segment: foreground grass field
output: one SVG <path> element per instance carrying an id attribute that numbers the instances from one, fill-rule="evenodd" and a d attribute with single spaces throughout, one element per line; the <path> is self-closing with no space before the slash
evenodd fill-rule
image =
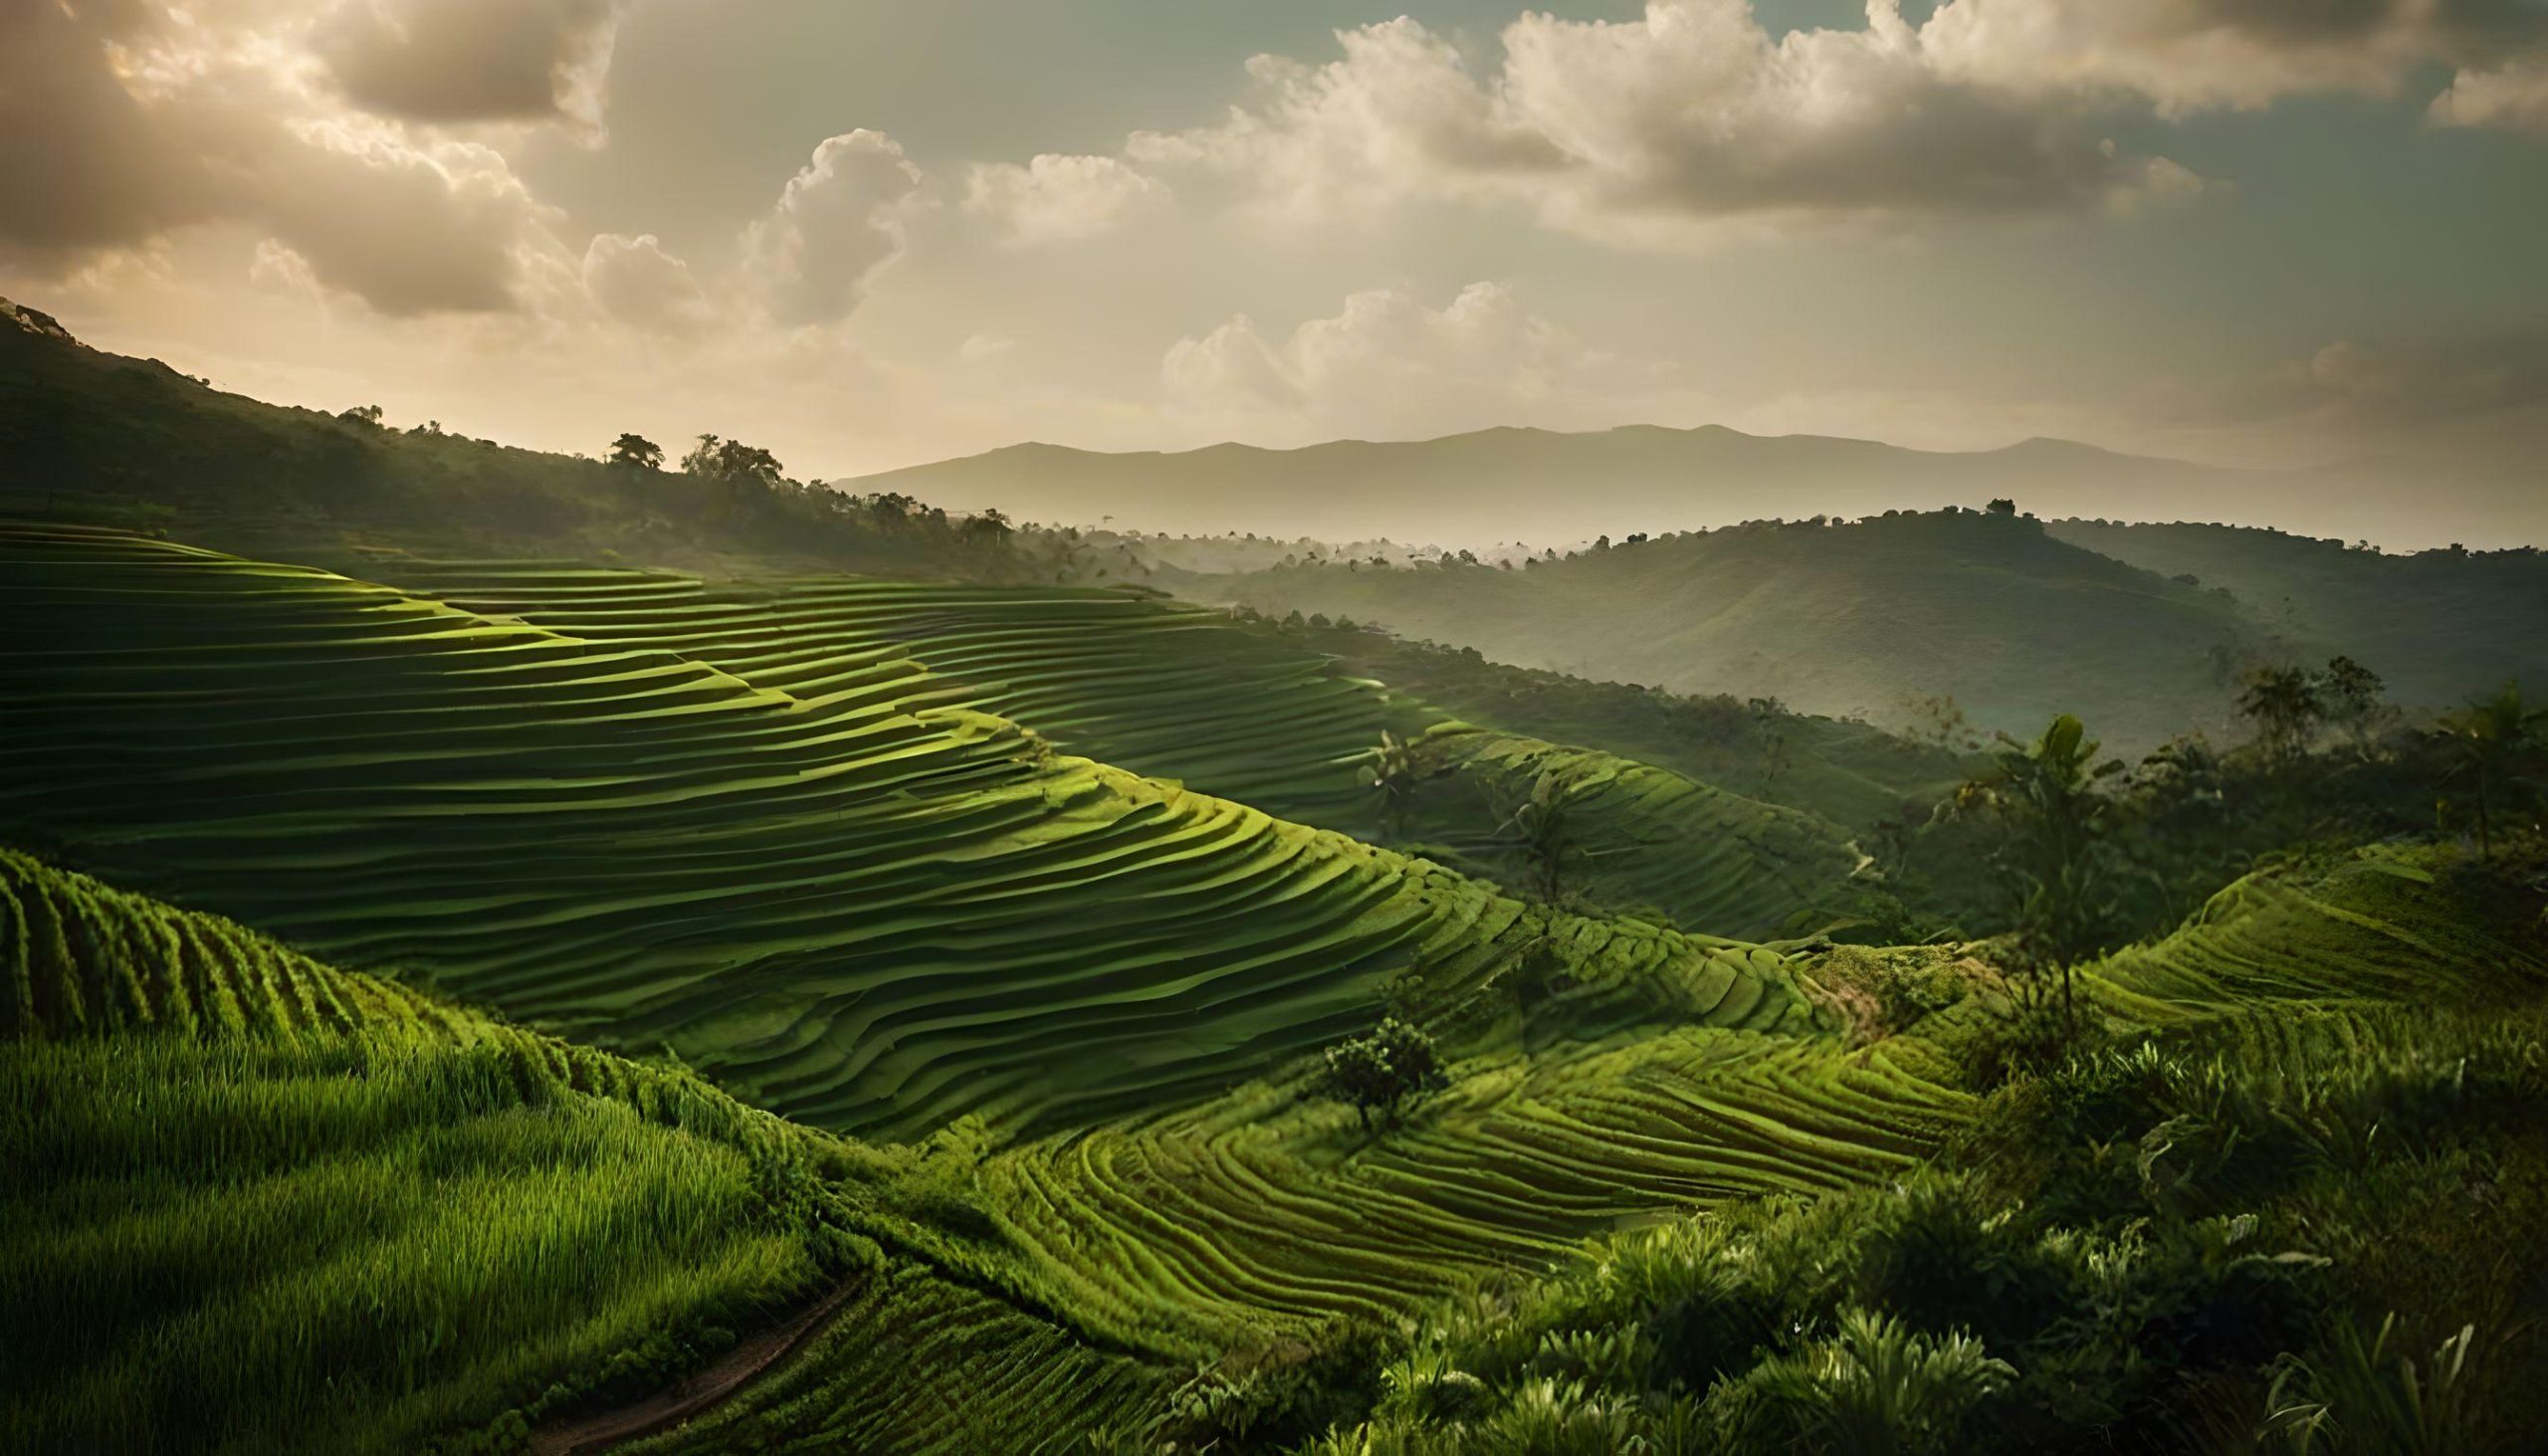
<path id="1" fill-rule="evenodd" d="M 1 1428 L 24 1451 L 402 1450 L 510 1409 L 651 1386 L 880 1254 L 842 1229 L 819 1189 L 851 1173 L 852 1146 L 741 1106 L 684 1072 L 637 1065 L 517 1030 L 390 983 L 323 967 L 228 923 L 177 912 L 0 853 L 0 950 L 10 990 L 0 1028 L 0 1135 L 11 1168 L 0 1216 Z"/>

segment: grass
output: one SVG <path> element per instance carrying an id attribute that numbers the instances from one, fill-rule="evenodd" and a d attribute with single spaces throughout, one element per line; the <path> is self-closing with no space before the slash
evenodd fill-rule
<path id="1" fill-rule="evenodd" d="M 2267 1418 L 2266 1358 L 2287 1354 L 2292 1410 L 2367 1400 L 2340 1337 L 2424 1352 L 2506 1312 L 2459 1306 L 2474 1270 L 2520 1299 L 2538 1276 L 2509 1233 L 2548 1204 L 2530 1147 L 2543 956 L 2533 870 L 2388 846 L 2249 876 L 2176 933 L 2085 968 L 2082 985 L 2125 1045 L 1995 1092 L 1995 981 L 1948 949 L 1791 955 L 1660 926 L 1532 907 L 1441 867 L 1060 750 L 1178 722 L 1203 773 L 1258 771 L 1291 729 L 1252 747 L 1220 734 L 1192 672 L 1227 658 L 1231 699 L 1316 738 L 1373 699 L 1286 654 L 1220 655 L 1210 621 L 1123 596 L 839 584 L 759 590 L 541 563 L 402 590 L 93 530 L 0 530 L 0 609 L 47 628 L 0 644 L 0 837 L 31 839 L 180 903 L 233 914 L 297 947 L 10 855 L 0 860 L 6 1147 L 15 1168 L 0 1256 L 9 1427 L 60 1449 L 509 1449 L 531 1422 L 648 1390 L 846 1278 L 844 1313 L 802 1352 L 656 1450 L 1264 1450 L 1824 1449 L 2034 1440 L 2162 1407 L 2173 1422 L 2213 1409 L 2151 1372 L 2201 1368 L 2232 1427 Z M 1793 822 L 1653 767 L 1447 723 L 1432 727 L 1477 792 L 1568 776 L 1627 872 L 1607 895 L 1777 905 L 1742 835 Z M 1387 1129 L 1316 1095 L 1314 1051 L 1387 1009 L 1432 1027 L 1455 1075 Z M 445 993 L 639 1050 L 667 1043 L 722 1083 L 505 1025 Z M 2189 1356 L 2190 1331 L 2261 1309 L 2278 1322 L 2235 1354 Z M 1090 655 L 1056 660 L 1026 626 L 1049 612 Z"/>
<path id="2" fill-rule="evenodd" d="M 0 834 L 50 847 L 135 888 L 248 921 L 335 963 L 407 976 L 560 1032 L 640 1053 L 666 1046 L 751 1102 L 839 1132 L 914 1138 L 969 1114 L 1003 1127 L 1070 1126 L 1206 1095 L 1360 1028 L 1392 980 L 1455 1002 L 1549 937 L 1520 903 L 1435 865 L 1054 750 L 1019 725 L 947 700 L 961 689 L 906 655 L 818 640 L 824 664 L 763 681 L 639 640 L 575 636 L 333 575 L 95 531 L 0 527 L 0 610 L 53 627 L 0 644 L 0 668 L 22 691 L 0 709 Z M 1695 982 L 1760 983 L 1740 1001 L 1744 1021 L 1773 1025 L 1796 1004 L 1776 974 L 1708 943 L 1620 924 L 1560 919 L 1564 950 L 1588 980 L 1660 964 Z M 662 631 L 681 613 L 641 603 L 627 610 Z"/>
<path id="3" fill-rule="evenodd" d="M 841 1170 L 855 1149 L 740 1106 L 681 1071 L 642 1067 L 515 1029 L 389 983 L 329 969 L 232 925 L 107 890 L 13 853 L 0 853 L 0 944 L 13 994 L 0 1075 L 0 1137 L 13 1171 L 0 1209 L 0 1423 L 29 1451 L 398 1451 L 511 1410 L 556 1408 L 663 1377 L 843 1274 L 858 1258 L 853 1237 L 825 1223 L 810 1193 L 819 1165 Z"/>
<path id="4" fill-rule="evenodd" d="M 1424 739 L 1455 777 L 1429 789 L 1408 840 L 1451 850 L 1459 863 L 1518 887 L 1527 877 L 1496 842 L 1511 800 L 1528 797 L 1534 775 L 1552 768 L 1583 785 L 1574 816 L 1587 850 L 1606 861 L 1578 888 L 1591 904 L 1713 935 L 1747 939 L 1786 933 L 1790 922 L 1838 902 L 1858 860 L 1845 831 L 1808 813 L 1755 801 L 1668 769 L 1508 732 L 1476 731 L 1420 695 L 1343 669 L 1322 645 L 1237 623 L 1223 613 L 1122 591 L 1056 587 L 999 587 L 841 578 L 715 583 L 667 572 L 605 571 L 556 561 L 440 562 L 381 552 L 360 569 L 482 615 L 518 619 L 582 639 L 673 651 L 774 689 L 810 695 L 877 662 L 908 657 L 945 686 L 941 699 L 1023 725 L 1058 749 L 1245 804 L 1283 820 L 1370 837 L 1381 828 L 1375 793 L 1356 778 L 1354 762 L 1388 730 Z"/>

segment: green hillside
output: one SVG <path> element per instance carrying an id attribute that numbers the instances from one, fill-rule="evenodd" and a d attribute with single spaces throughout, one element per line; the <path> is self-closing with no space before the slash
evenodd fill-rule
<path id="1" fill-rule="evenodd" d="M 1331 1039 L 1362 1021 L 1384 981 L 1410 981 L 1443 998 L 1492 975 L 1535 938 L 1522 905 L 1439 867 L 1053 750 L 1011 722 L 943 703 L 942 683 L 911 659 L 875 653 L 788 692 L 660 650 L 567 636 L 329 575 L 112 535 L 14 527 L 0 533 L 0 611 L 59 625 L 0 647 L 0 668 L 25 691 L 1 708 L 0 830 L 188 905 L 234 915 L 339 963 L 415 976 L 545 1026 L 638 1051 L 665 1045 L 761 1105 L 838 1130 L 916 1134 L 961 1114 L 1055 1123 L 1190 1097 Z M 1601 924 L 1566 936 L 1589 980 L 1658 965 L 1704 969 L 1718 952 L 1698 942 Z M 1741 999 L 1744 1020 L 1780 1020 L 1779 994 Z"/>
<path id="2" fill-rule="evenodd" d="M 362 570 L 482 615 L 520 620 L 585 640 L 669 650 L 782 691 L 808 696 L 887 657 L 909 656 L 947 686 L 939 700 L 1020 723 L 1056 748 L 1260 809 L 1280 819 L 1373 838 L 1386 827 L 1358 765 L 1387 730 L 1418 739 L 1452 780 L 1427 786 L 1405 834 L 1522 889 L 1528 878 L 1505 822 L 1546 772 L 1566 783 L 1575 840 L 1570 883 L 1592 904 L 1631 911 L 1697 932 L 1749 939 L 1783 934 L 1796 919 L 1833 911 L 1860 859 L 1838 826 L 1611 754 L 1468 728 L 1429 702 L 1288 634 L 1251 629 L 1218 612 L 1112 589 L 978 586 L 838 578 L 720 581 L 534 561 L 433 562 L 385 552 L 369 557 Z"/>
<path id="3" fill-rule="evenodd" d="M 2140 524 L 2071 520 L 2046 523 L 2054 537 L 2173 578 L 2185 576 L 2234 593 L 2252 616 L 2270 625 L 2303 661 L 2348 654 L 2382 676 L 2400 701 L 2420 705 L 2445 705 L 2509 677 L 2548 684 L 2548 560 L 2531 547 L 2491 552 L 2450 549 L 2395 554 L 2271 530 L 2196 523 Z"/>
<path id="4" fill-rule="evenodd" d="M 2056 711 L 2078 712 L 2118 743 L 2148 744 L 2192 728 L 2228 726 L 2235 670 L 2268 647 L 2265 631 L 2231 601 L 2061 542 L 2026 519 L 1956 512 L 1833 522 L 1766 523 L 1609 546 L 1517 570 L 1456 562 L 1412 569 L 1318 565 L 1175 583 L 1180 591 L 1238 602 L 1275 616 L 1298 610 L 1381 625 L 1398 635 L 1475 648 L 1497 662 L 1614 682 L 1778 700 L 1808 713 L 1914 724 L 1921 702 L 1948 695 L 1979 727 L 2031 733 Z"/>
<path id="5" fill-rule="evenodd" d="M 23 1451 L 411 1451 L 423 1438 L 520 1408 L 648 1389 L 881 1255 L 842 1229 L 817 1180 L 849 1172 L 859 1150 L 736 1104 L 684 1072 L 636 1065 L 511 1028 L 397 985 L 320 966 L 224 921 L 177 913 L 0 851 L 0 953 L 9 989 L 0 1007 L 0 1132 L 12 1170 L 0 1206 L 0 1421 Z"/>
<path id="6" fill-rule="evenodd" d="M 0 514 L 160 531 L 226 549 L 303 561 L 377 543 L 454 552 L 549 550 L 728 568 L 862 569 L 1002 579 L 1047 579 L 1069 546 L 1046 536 L 985 535 L 927 509 L 877 508 L 843 494 L 779 480 L 716 479 L 674 471 L 614 467 L 595 459 L 509 447 L 487 440 L 261 402 L 185 375 L 154 359 L 134 359 L 88 348 L 47 315 L 0 302 Z M 665 440 L 675 461 L 693 442 Z"/>
<path id="7" fill-rule="evenodd" d="M 1747 796 L 1815 814 L 1860 834 L 1913 802 L 1921 813 L 1973 771 L 1969 755 L 1935 741 L 1892 733 L 1859 720 L 1807 715 L 1720 695 L 1681 694 L 1653 686 L 1596 681 L 1492 661 L 1476 650 L 1407 640 L 1362 624 L 1298 624 L 1263 622 L 1257 628 L 1330 655 L 1347 671 L 1386 682 L 1468 722 L 1513 734 L 1599 749 Z"/>

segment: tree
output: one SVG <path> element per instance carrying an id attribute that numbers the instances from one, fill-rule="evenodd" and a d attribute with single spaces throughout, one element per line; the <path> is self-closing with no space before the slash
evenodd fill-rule
<path id="1" fill-rule="evenodd" d="M 1380 742 L 1357 757 L 1357 780 L 1376 792 L 1383 835 L 1391 839 L 1402 838 L 1412 821 L 1422 784 L 1449 771 L 1428 746 L 1412 743 L 1384 728 Z"/>
<path id="2" fill-rule="evenodd" d="M 1788 741 L 1783 725 L 1787 712 L 1786 706 L 1775 697 L 1749 699 L 1746 705 L 1764 760 L 1759 787 L 1765 789 L 1776 779 L 1788 762 Z"/>
<path id="3" fill-rule="evenodd" d="M 607 461 L 613 467 L 653 472 L 662 470 L 665 456 L 661 447 L 639 435 L 632 433 L 621 433 L 613 443 Z"/>
<path id="4" fill-rule="evenodd" d="M 2112 833 L 2121 817 L 2117 804 L 2097 783 L 2125 767 L 2119 758 L 2094 764 L 2099 743 L 2085 738 L 2081 720 L 2067 714 L 2056 717 L 2040 736 L 2025 744 L 2003 732 L 1991 772 L 1962 786 L 1954 803 L 1957 813 L 1991 812 L 2004 831 L 1991 857 L 2012 903 L 2022 966 L 2040 988 L 2045 970 L 2058 967 L 2065 1020 L 2076 1021 L 2073 963 L 2097 949 L 2108 918 L 2104 881 Z"/>
<path id="5" fill-rule="evenodd" d="M 2259 742 L 2269 759 L 2282 763 L 2305 751 L 2313 731 L 2327 714 L 2319 679 L 2307 669 L 2296 667 L 2261 667 L 2250 670 L 2243 679 L 2244 689 L 2236 705 L 2240 714 L 2256 725 Z"/>
<path id="6" fill-rule="evenodd" d="M 773 488 L 783 480 L 783 469 L 768 450 L 703 433 L 694 448 L 682 460 L 684 474 L 736 488 Z"/>
<path id="7" fill-rule="evenodd" d="M 2442 719 L 2441 727 L 2451 750 L 2443 781 L 2467 784 L 2477 822 L 2481 855 L 2490 858 L 2494 815 L 2500 810 L 2535 801 L 2539 789 L 2535 774 L 2542 747 L 2542 724 L 2548 722 L 2548 709 L 2533 709 L 2525 702 L 2518 683 L 2508 683 L 2496 693 Z"/>
<path id="8" fill-rule="evenodd" d="M 383 424 L 383 409 L 376 404 L 352 407 L 340 412 L 337 418 L 344 422 L 378 428 Z"/>
<path id="9" fill-rule="evenodd" d="M 1362 1126 L 1368 1131 L 1374 1110 L 1383 1113 L 1385 1125 L 1395 1127 L 1404 1101 L 1445 1081 L 1434 1040 L 1422 1029 L 1392 1017 L 1385 1017 L 1370 1035 L 1348 1040 L 1327 1050 L 1322 1088 L 1326 1095 L 1354 1105 Z"/>
<path id="10" fill-rule="evenodd" d="M 1005 544 L 1015 532 L 1009 520 L 1002 512 L 993 509 L 983 511 L 966 519 L 961 528 L 964 539 L 972 543 L 993 547 Z"/>
<path id="11" fill-rule="evenodd" d="M 1573 785 L 1557 769 L 1544 769 L 1535 779 L 1531 795 L 1513 809 L 1500 829 L 1507 842 L 1524 855 L 1527 895 L 1543 904 L 1554 904 L 1565 896 L 1569 869 L 1578 852 L 1568 824 Z"/>
<path id="12" fill-rule="evenodd" d="M 2325 720 L 2350 734 L 2361 757 L 2371 758 L 2374 736 L 2394 713 L 2385 700 L 2385 685 L 2379 676 L 2349 657 L 2340 655 L 2330 660 L 2320 682 L 2320 694 Z"/>
<path id="13" fill-rule="evenodd" d="M 2017 510 L 2014 500 L 2009 498 L 1999 498 L 1988 502 L 1987 514 L 1991 516 L 2014 518 Z"/>

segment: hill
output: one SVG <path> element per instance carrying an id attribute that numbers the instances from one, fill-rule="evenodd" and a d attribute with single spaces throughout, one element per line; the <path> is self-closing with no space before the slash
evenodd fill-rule
<path id="1" fill-rule="evenodd" d="M 2247 612 L 2307 660 L 2350 654 L 2383 676 L 2399 700 L 2419 704 L 2445 704 L 2514 676 L 2535 687 L 2548 683 L 2548 561 L 2534 547 L 2472 552 L 2457 547 L 2397 554 L 2271 530 L 2199 523 L 2141 523 L 2070 520 L 2046 522 L 2050 535 L 2165 576 L 2192 579 L 2235 593 Z"/>
<path id="2" fill-rule="evenodd" d="M 1381 625 L 1398 634 L 1475 648 L 1497 661 L 1598 680 L 1773 699 L 1810 714 L 1916 724 L 1927 701 L 1945 694 L 1980 728 L 2032 733 L 2057 711 L 2076 711 L 2117 746 L 2153 743 L 2189 728 L 2230 727 L 2237 669 L 2276 650 L 2267 631 L 2223 593 L 2179 583 L 2053 538 L 2031 520 L 1964 512 L 1738 527 L 1607 546 L 1517 570 L 1458 562 L 1400 569 L 1322 564 L 1179 582 L 1189 594 L 1219 596 L 1268 614 L 1315 613 Z"/>
<path id="3" fill-rule="evenodd" d="M 1705 934 L 1747 938 L 1785 935 L 1799 917 L 1831 917 L 1859 863 L 1848 831 L 1811 812 L 1763 802 L 1623 755 L 1466 725 L 1420 695 L 1340 662 L 1310 637 L 1235 621 L 1228 614 L 1110 589 L 924 584 L 838 577 L 714 583 L 672 573 L 617 571 L 540 562 L 437 562 L 377 553 L 363 569 L 457 606 L 592 640 L 667 650 L 789 692 L 812 692 L 847 669 L 888 657 L 910 657 L 942 684 L 937 700 L 1016 721 L 1056 748 L 1261 809 L 1277 818 L 1426 851 L 1528 892 L 1527 856 L 1506 823 L 1547 776 L 1564 786 L 1571 836 L 1562 877 L 1591 903 Z M 1389 816 L 1365 769 L 1386 732 L 1420 742 L 1415 811 Z"/>
<path id="4" fill-rule="evenodd" d="M 568 635 L 333 575 L 99 532 L 0 526 L 0 611 L 53 626 L 0 643 L 0 669 L 20 691 L 0 706 L 0 838 L 51 846 L 133 887 L 241 919 L 348 967 L 393 970 L 606 1046 L 676 1051 L 755 1103 L 834 1130 L 913 1137 L 969 1113 L 1001 1126 L 1072 1121 L 1203 1095 L 1362 1025 L 1386 986 L 1447 1003 L 1552 938 L 1591 987 L 1686 986 L 1693 1013 L 1729 1024 L 1774 1026 L 1800 1010 L 1791 991 L 1734 952 L 1651 926 L 1548 916 L 1437 865 L 1065 754 L 1013 722 L 946 702 L 950 683 L 899 652 L 825 643 L 777 688 L 658 647 Z M 676 582 L 656 582 L 666 631 L 682 622 Z M 620 617 L 648 616 L 642 580 Z"/>
<path id="5" fill-rule="evenodd" d="M 593 559 L 615 555 L 725 569 L 868 569 L 937 576 L 1048 579 L 1063 545 L 1040 536 L 971 527 L 941 513 L 872 504 L 775 477 L 714 479 L 675 471 L 614 467 L 599 460 L 525 450 L 425 427 L 402 431 L 359 416 L 278 406 L 216 389 L 159 362 L 109 354 L 84 346 L 48 314 L 0 303 L 0 514 L 175 532 L 197 543 L 297 560 L 378 544 L 464 553 L 562 551 Z M 667 442 L 677 458 L 690 442 Z"/>
<path id="6" fill-rule="evenodd" d="M 1928 509 L 2010 496 L 2045 513 L 2289 519 L 2342 530 L 2352 522 L 2329 516 L 2329 477 L 2297 473 L 2232 470 L 2110 452 L 2070 442 L 2037 439 L 1990 452 L 1930 452 L 1847 438 L 1750 435 L 1721 426 L 1680 429 L 1636 425 L 1588 434 L 1500 428 L 1417 442 L 1339 441 L 1281 451 L 1229 444 L 1176 453 L 1104 453 L 1031 443 L 837 483 L 854 491 L 900 491 L 953 510 L 1000 504 L 1044 520 L 1210 536 L 1228 532 L 1355 542 L 1376 537 L 1480 550 L 1512 539 L 1559 547 L 1600 536 L 1702 529 L 1752 519 L 1870 515 L 1887 509 Z"/>
<path id="7" fill-rule="evenodd" d="M 1041 1322 L 912 1254 L 918 1227 L 881 1210 L 889 1181 L 911 1162 L 747 1109 L 678 1067 L 641 1065 L 533 1034 L 401 985 L 320 964 L 223 920 L 188 914 L 0 849 L 0 1139 L 13 1168 L 0 1199 L 0 1416 L 16 1449 L 97 1452 L 520 1450 L 527 1431 L 647 1395 L 810 1306 L 873 1336 L 887 1316 L 913 1355 L 931 1348 L 916 1314 L 956 1328 L 1004 1328 L 1027 1350 Z M 1050 1392 L 1053 1414 L 1160 1382 L 1133 1360 L 1085 1353 L 1054 1362 L 1079 1378 Z M 437 1443 L 483 1428 L 491 1440 Z"/>

